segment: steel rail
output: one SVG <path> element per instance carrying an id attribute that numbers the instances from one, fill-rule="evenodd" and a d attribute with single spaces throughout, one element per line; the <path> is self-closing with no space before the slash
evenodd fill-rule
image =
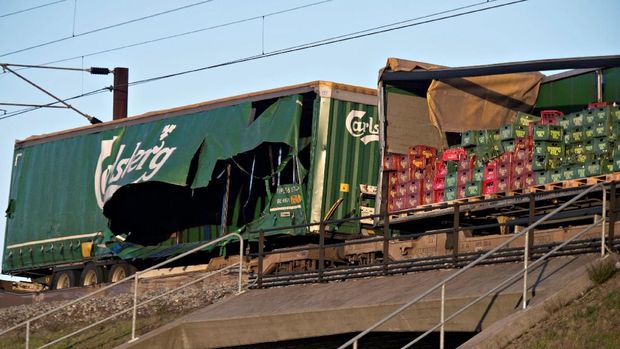
<path id="1" fill-rule="evenodd" d="M 364 336 L 385 323 L 431 293 L 438 289 L 443 285 L 459 276 L 496 252 L 512 242 L 528 233 L 542 223 L 573 203 L 594 190 L 604 187 L 605 183 L 599 183 L 590 187 L 582 192 L 547 214 L 525 229 L 481 256 L 458 271 L 452 274 L 437 284 L 405 304 L 395 310 L 382 319 L 378 321 L 345 343 L 338 347 L 338 349 L 344 349 L 350 346 Z"/>

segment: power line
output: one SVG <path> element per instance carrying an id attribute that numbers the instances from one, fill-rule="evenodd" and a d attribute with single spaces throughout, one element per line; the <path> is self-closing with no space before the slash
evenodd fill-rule
<path id="1" fill-rule="evenodd" d="M 446 16 L 430 19 L 424 21 L 393 27 L 392 26 L 402 23 L 409 22 L 416 19 L 401 21 L 364 30 L 325 39 L 304 44 L 290 47 L 262 54 L 242 58 L 235 60 L 169 74 L 159 76 L 131 82 L 127 85 L 133 86 L 197 72 L 235 64 L 266 58 L 289 53 L 332 44 L 361 38 L 421 25 L 485 11 L 528 1 L 529 0 L 515 0 L 510 2 L 468 11 Z M 456 9 L 443 11 L 420 17 L 418 18 L 424 18 L 433 17 L 439 14 L 453 12 L 459 9 L 499 1 L 497 0 L 491 0 L 471 5 L 466 6 Z"/>
<path id="2" fill-rule="evenodd" d="M 202 1 L 175 8 L 141 17 L 98 28 L 80 33 L 69 36 L 64 37 L 49 41 L 24 48 L 6 53 L 0 55 L 0 57 L 4 57 L 10 55 L 26 51 L 45 46 L 64 41 L 74 38 L 83 36 L 114 28 L 133 23 L 167 14 L 175 12 L 200 5 L 211 2 L 216 0 L 206 0 Z"/>
<path id="3" fill-rule="evenodd" d="M 304 44 L 290 47 L 262 54 L 242 58 L 230 61 L 202 67 L 169 74 L 149 78 L 128 83 L 127 86 L 134 86 L 188 74 L 241 63 L 276 56 L 308 49 L 361 38 L 398 30 L 449 19 L 508 6 L 528 1 L 529 0 L 516 0 L 509 2 L 495 5 L 430 19 L 422 21 L 394 27 L 396 25 L 412 21 L 417 19 L 412 19 L 375 27 L 347 34 L 332 37 Z M 462 9 L 498 1 L 500 0 L 491 0 L 448 10 L 442 11 L 436 13 L 418 17 L 418 20 L 456 11 Z M 33 107 L 9 113 L 6 116 L 0 117 L 0 120 L 4 119 L 39 109 Z M 110 90 L 110 86 L 102 89 L 95 90 L 85 94 L 73 97 L 71 99 L 81 98 L 90 95 L 98 94 Z M 48 105 L 56 104 L 55 102 Z"/>
<path id="4" fill-rule="evenodd" d="M 22 13 L 41 8 L 49 6 L 67 1 L 68 0 L 59 0 L 57 1 L 56 1 L 40 5 L 33 7 L 20 10 L 0 15 L 0 18 L 3 18 Z"/>
<path id="5" fill-rule="evenodd" d="M 234 25 L 281 14 L 298 10 L 334 1 L 335 0 L 325 0 L 298 6 L 265 14 L 242 19 L 202 28 L 148 40 L 107 49 L 90 53 L 48 62 L 39 65 L 44 65 L 55 64 L 73 60 L 80 58 L 93 56 L 116 51 L 143 45 L 176 38 L 189 35 Z"/>

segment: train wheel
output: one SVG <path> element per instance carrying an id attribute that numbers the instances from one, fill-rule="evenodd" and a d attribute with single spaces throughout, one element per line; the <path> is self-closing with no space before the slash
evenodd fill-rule
<path id="1" fill-rule="evenodd" d="M 83 270 L 81 274 L 80 281 L 81 286 L 90 286 L 98 284 L 104 282 L 104 277 L 103 268 L 99 266 L 93 265 L 87 265 Z"/>
<path id="2" fill-rule="evenodd" d="M 109 273 L 108 282 L 117 282 L 135 273 L 136 272 L 136 268 L 126 263 L 120 263 L 118 264 L 114 264 L 111 268 Z"/>
<path id="3" fill-rule="evenodd" d="M 78 286 L 78 278 L 79 278 L 77 270 L 64 270 L 62 271 L 58 271 L 53 274 L 52 283 L 52 289 L 64 289 Z"/>

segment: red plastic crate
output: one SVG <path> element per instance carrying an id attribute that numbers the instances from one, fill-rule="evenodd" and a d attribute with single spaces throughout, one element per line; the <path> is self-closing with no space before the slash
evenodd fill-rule
<path id="1" fill-rule="evenodd" d="M 393 170 L 397 170 L 398 164 L 401 154 L 388 153 L 384 156 L 383 161 L 383 169 L 389 171 Z"/>
<path id="2" fill-rule="evenodd" d="M 497 175 L 497 164 L 495 161 L 491 161 L 485 166 L 484 173 L 484 181 L 488 181 L 496 179 Z"/>
<path id="3" fill-rule="evenodd" d="M 515 161 L 514 163 L 513 161 L 511 168 L 511 172 L 514 177 L 519 177 L 528 172 L 527 167 L 526 169 L 525 161 Z"/>
<path id="4" fill-rule="evenodd" d="M 463 148 L 450 148 L 452 149 L 447 149 L 443 151 L 442 156 L 442 160 L 445 161 L 458 161 L 462 159 L 467 158 L 467 153 L 465 149 Z"/>
<path id="5" fill-rule="evenodd" d="M 474 166 L 475 161 L 475 157 L 473 156 L 471 157 L 467 157 L 462 159 L 458 161 L 458 169 L 459 171 L 464 170 L 471 170 Z"/>
<path id="6" fill-rule="evenodd" d="M 432 191 L 434 187 L 434 185 L 433 180 L 426 180 L 424 181 L 422 186 L 424 191 L 427 192 Z"/>
<path id="7" fill-rule="evenodd" d="M 406 155 L 401 155 L 398 160 L 397 169 L 397 170 L 402 171 L 408 171 L 412 166 L 412 160 Z"/>
<path id="8" fill-rule="evenodd" d="M 505 164 L 501 163 L 497 165 L 496 177 L 499 179 L 505 179 L 510 178 L 511 172 L 511 168 L 510 164 Z"/>
<path id="9" fill-rule="evenodd" d="M 390 172 L 388 176 L 388 182 L 390 186 L 394 186 L 398 184 L 399 182 L 398 180 L 399 176 L 398 172 Z"/>
<path id="10" fill-rule="evenodd" d="M 424 169 L 420 168 L 412 168 L 410 172 L 411 181 L 412 180 L 423 180 L 426 176 Z"/>
<path id="11" fill-rule="evenodd" d="M 525 177 L 521 176 L 514 176 L 511 180 L 510 190 L 517 190 L 522 189 L 526 186 L 524 186 L 525 180 L 524 182 Z"/>
<path id="12" fill-rule="evenodd" d="M 511 152 L 505 152 L 499 156 L 496 161 L 497 162 L 500 164 L 508 165 L 508 167 L 511 163 L 513 159 L 513 153 Z"/>
<path id="13" fill-rule="evenodd" d="M 563 116 L 563 112 L 556 110 L 544 110 L 540 112 L 541 120 L 540 119 L 540 124 L 545 125 L 557 125 L 557 118 Z"/>
<path id="14" fill-rule="evenodd" d="M 447 168 L 445 164 L 442 160 L 439 159 L 435 161 L 435 170 L 434 177 L 445 177 L 447 174 Z"/>
<path id="15" fill-rule="evenodd" d="M 396 187 L 397 192 L 397 196 L 405 196 L 409 194 L 408 191 L 408 185 L 406 184 L 401 184 Z"/>
<path id="16" fill-rule="evenodd" d="M 493 180 L 487 180 L 483 182 L 482 192 L 486 195 L 487 194 L 493 194 L 497 192 L 497 182 L 494 178 Z"/>
<path id="17" fill-rule="evenodd" d="M 466 192 L 467 186 L 465 185 L 457 185 L 457 191 L 456 195 L 457 199 L 465 198 L 466 196 Z"/>
<path id="18" fill-rule="evenodd" d="M 434 190 L 434 201 L 435 203 L 439 202 L 443 202 L 444 200 L 444 190 Z"/>
<path id="19" fill-rule="evenodd" d="M 531 171 L 527 172 L 526 172 L 523 177 L 524 183 L 524 187 L 530 187 L 535 185 L 536 183 L 535 177 L 533 172 Z"/>
<path id="20" fill-rule="evenodd" d="M 422 185 L 422 181 L 418 180 L 416 180 L 409 182 L 406 186 L 408 195 L 413 196 L 413 195 L 417 195 L 421 192 L 423 187 Z"/>
<path id="21" fill-rule="evenodd" d="M 468 182 L 472 180 L 472 171 L 470 170 L 459 170 L 457 174 L 457 185 L 464 185 Z"/>
<path id="22" fill-rule="evenodd" d="M 421 197 L 421 204 L 424 205 L 429 205 L 433 203 L 434 203 L 434 191 L 432 190 L 430 191 L 425 191 Z"/>
<path id="23" fill-rule="evenodd" d="M 417 207 L 420 203 L 420 195 L 418 194 L 414 196 L 412 196 L 406 197 L 406 206 L 409 208 L 413 208 Z"/>
<path id="24" fill-rule="evenodd" d="M 439 190 L 443 191 L 443 190 L 445 187 L 445 177 L 443 177 L 435 176 L 433 179 L 433 189 L 435 190 Z"/>
<path id="25" fill-rule="evenodd" d="M 409 156 L 421 156 L 426 158 L 429 159 L 435 158 L 437 154 L 437 149 L 433 147 L 422 145 L 415 145 L 417 146 L 412 146 L 408 148 L 408 152 Z"/>
<path id="26" fill-rule="evenodd" d="M 396 172 L 397 176 L 398 176 L 397 181 L 398 184 L 405 184 L 412 180 L 410 171 L 408 170 L 403 170 L 405 171 L 400 171 Z"/>
<path id="27" fill-rule="evenodd" d="M 410 156 L 408 158 L 410 162 L 410 166 L 413 168 L 420 169 L 424 169 L 427 165 L 429 160 L 426 158 L 422 156 Z"/>
<path id="28" fill-rule="evenodd" d="M 610 102 L 593 102 L 588 104 L 588 110 L 593 109 L 603 108 L 607 106 L 611 106 L 614 104 Z"/>

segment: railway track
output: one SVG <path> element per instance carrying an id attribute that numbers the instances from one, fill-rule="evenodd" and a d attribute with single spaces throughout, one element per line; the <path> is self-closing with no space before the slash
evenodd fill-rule
<path id="1" fill-rule="evenodd" d="M 266 275 L 262 275 L 261 288 L 324 282 L 343 281 L 360 278 L 375 277 L 443 269 L 459 268 L 473 261 L 487 251 L 478 251 L 458 254 L 455 259 L 455 255 L 449 255 L 421 258 L 399 261 L 385 261 L 371 265 L 364 265 L 342 266 L 326 269 L 321 273 L 317 271 L 303 271 Z M 601 244 L 600 239 L 588 239 L 571 242 L 560 251 L 553 253 L 552 257 L 594 253 L 600 252 Z M 523 248 L 509 248 L 498 251 L 495 255 L 479 263 L 483 265 L 517 262 L 523 262 Z M 531 251 L 533 260 L 540 257 L 562 242 L 543 244 L 534 246 Z M 249 282 L 252 288 L 257 288 L 257 275 L 250 275 Z M 613 243 L 614 248 L 620 248 L 620 238 L 616 238 Z"/>

